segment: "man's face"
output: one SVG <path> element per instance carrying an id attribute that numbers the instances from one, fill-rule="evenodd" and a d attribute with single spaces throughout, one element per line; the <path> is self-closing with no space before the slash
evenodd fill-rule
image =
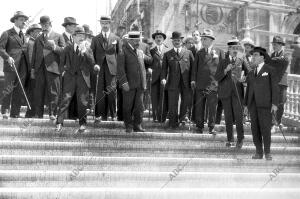
<path id="1" fill-rule="evenodd" d="M 193 38 L 196 44 L 198 44 L 201 40 L 201 39 L 199 31 L 194 31 L 192 35 Z"/>
<path id="2" fill-rule="evenodd" d="M 65 29 L 66 31 L 67 32 L 71 34 L 73 34 L 76 28 L 76 25 L 74 24 L 70 24 L 72 25 L 66 25 Z"/>
<path id="3" fill-rule="evenodd" d="M 110 24 L 111 26 L 110 22 L 106 21 L 100 21 L 100 26 L 101 24 L 102 31 L 107 32 L 110 30 Z"/>
<path id="4" fill-rule="evenodd" d="M 51 25 L 52 26 L 50 22 L 45 23 L 41 24 L 42 28 L 42 31 L 45 33 L 49 33 L 51 29 Z"/>
<path id="5" fill-rule="evenodd" d="M 187 40 L 185 43 L 186 48 L 188 49 L 192 48 L 194 44 L 193 40 Z"/>
<path id="6" fill-rule="evenodd" d="M 272 43 L 273 50 L 276 52 L 277 52 L 281 51 L 282 47 L 282 45 L 277 43 Z"/>
<path id="7" fill-rule="evenodd" d="M 80 45 L 85 39 L 85 35 L 83 34 L 77 34 L 73 35 L 74 42 L 78 45 Z"/>
<path id="8" fill-rule="evenodd" d="M 174 47 L 176 48 L 180 48 L 181 47 L 183 42 L 182 39 L 173 39 L 172 42 Z"/>
<path id="9" fill-rule="evenodd" d="M 133 47 L 136 49 L 138 49 L 140 44 L 140 39 L 128 39 L 128 41 L 132 46 Z"/>
<path id="10" fill-rule="evenodd" d="M 254 52 L 252 56 L 252 60 L 255 65 L 257 65 L 263 62 L 264 62 L 264 56 L 260 55 L 260 53 L 258 52 Z"/>
<path id="11" fill-rule="evenodd" d="M 239 49 L 239 46 L 233 45 L 234 46 L 230 46 L 228 47 L 229 53 L 232 57 L 236 57 L 238 53 Z"/>
<path id="12" fill-rule="evenodd" d="M 31 32 L 31 37 L 33 37 L 35 39 L 40 35 L 41 31 L 40 29 L 36 29 Z"/>
<path id="13" fill-rule="evenodd" d="M 204 48 L 208 48 L 212 45 L 213 41 L 211 38 L 206 37 L 202 37 L 201 40 L 202 44 Z"/>
<path id="14" fill-rule="evenodd" d="M 118 30 L 118 34 L 121 38 L 126 32 L 126 29 L 121 28 L 119 29 Z"/>
<path id="15" fill-rule="evenodd" d="M 156 35 L 155 37 L 155 41 L 156 45 L 161 45 L 163 43 L 164 39 L 162 35 Z"/>
<path id="16" fill-rule="evenodd" d="M 246 55 L 247 54 L 251 54 L 249 53 L 253 50 L 253 46 L 248 44 L 245 44 L 244 47 Z"/>
<path id="17" fill-rule="evenodd" d="M 25 29 L 24 28 L 26 24 L 24 23 L 27 21 L 25 17 L 17 17 L 15 20 L 15 26 L 21 29 Z"/>

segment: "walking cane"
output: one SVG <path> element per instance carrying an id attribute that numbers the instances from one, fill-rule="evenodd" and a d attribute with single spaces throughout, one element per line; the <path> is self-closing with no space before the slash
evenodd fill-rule
<path id="1" fill-rule="evenodd" d="M 279 122 L 277 122 L 275 113 L 274 112 L 272 113 L 273 119 L 274 120 L 276 127 L 277 125 L 279 129 L 284 138 L 284 139 L 287 144 L 287 141 L 282 129 L 282 126 L 277 123 Z"/>
<path id="2" fill-rule="evenodd" d="M 162 100 L 161 111 L 160 120 L 163 125 L 163 120 L 164 106 L 164 99 L 165 95 L 164 97 L 165 91 L 165 85 L 162 85 Z"/>
<path id="3" fill-rule="evenodd" d="M 194 105 L 194 89 L 192 89 L 192 97 L 191 104 L 192 102 L 191 107 L 189 122 L 189 132 L 191 129 L 192 117 Z"/>
<path id="4" fill-rule="evenodd" d="M 29 109 L 31 110 L 31 107 L 28 99 L 23 86 L 19 75 L 15 65 L 13 62 L 12 65 L 15 71 L 20 85 L 23 93 L 24 95 Z"/>
<path id="5" fill-rule="evenodd" d="M 97 71 L 96 82 L 96 86 L 95 90 L 96 88 L 95 92 L 94 105 L 94 111 L 93 118 L 95 121 L 95 116 L 96 118 L 95 114 L 96 110 L 95 111 L 96 107 L 97 101 L 98 85 L 99 79 L 99 75 L 100 69 L 99 71 Z"/>
<path id="6" fill-rule="evenodd" d="M 148 118 L 150 122 L 151 115 L 150 111 L 150 107 L 152 107 L 151 104 L 151 87 L 152 77 L 152 73 L 150 73 L 149 82 L 149 113 L 148 117 L 150 118 Z M 153 115 L 153 111 L 152 109 L 152 113 Z"/>

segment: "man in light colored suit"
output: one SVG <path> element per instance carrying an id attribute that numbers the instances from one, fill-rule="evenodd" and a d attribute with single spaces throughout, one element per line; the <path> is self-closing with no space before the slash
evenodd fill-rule
<path id="1" fill-rule="evenodd" d="M 35 42 L 33 52 L 33 69 L 35 74 L 36 80 L 35 95 L 34 99 L 35 103 L 35 108 L 37 117 L 41 118 L 43 117 L 44 107 L 45 94 L 48 94 L 49 110 L 50 119 L 54 121 L 57 111 L 61 87 L 61 81 L 62 67 L 60 67 L 60 61 L 61 57 L 65 44 L 63 36 L 53 31 L 51 21 L 49 16 L 41 16 L 40 19 L 40 23 L 42 27 L 43 34 L 38 37 Z"/>

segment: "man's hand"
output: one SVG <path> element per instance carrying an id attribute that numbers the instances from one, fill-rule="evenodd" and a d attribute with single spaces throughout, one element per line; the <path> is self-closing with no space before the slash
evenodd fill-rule
<path id="1" fill-rule="evenodd" d="M 162 78 L 161 83 L 164 87 L 166 83 L 166 81 L 167 80 L 163 79 Z"/>
<path id="2" fill-rule="evenodd" d="M 152 74 L 152 69 L 150 68 L 148 68 L 148 73 L 151 74 Z"/>
<path id="3" fill-rule="evenodd" d="M 127 92 L 128 91 L 130 90 L 128 82 L 124 83 L 122 86 L 123 90 Z"/>
<path id="4" fill-rule="evenodd" d="M 248 108 L 246 107 L 244 107 L 244 115 L 248 115 Z"/>
<path id="5" fill-rule="evenodd" d="M 277 114 L 276 113 L 278 109 L 278 107 L 276 105 L 272 104 L 271 111 L 271 113 Z"/>
<path id="6" fill-rule="evenodd" d="M 50 48 L 51 50 L 55 50 L 56 45 L 54 40 L 48 40 L 46 44 L 46 47 Z"/>
<path id="7" fill-rule="evenodd" d="M 10 56 L 7 60 L 8 64 L 12 67 L 14 63 L 14 59 L 11 57 Z"/>
<path id="8" fill-rule="evenodd" d="M 194 90 L 196 87 L 196 83 L 197 82 L 193 81 L 191 83 L 191 88 Z"/>
<path id="9" fill-rule="evenodd" d="M 227 72 L 231 70 L 233 67 L 233 65 L 231 64 L 229 64 L 224 71 L 225 74 L 227 74 Z"/>
<path id="10" fill-rule="evenodd" d="M 100 71 L 100 66 L 96 64 L 94 67 L 94 70 L 98 72 Z"/>
<path id="11" fill-rule="evenodd" d="M 31 79 L 35 79 L 35 69 L 31 69 L 30 73 L 30 77 Z"/>

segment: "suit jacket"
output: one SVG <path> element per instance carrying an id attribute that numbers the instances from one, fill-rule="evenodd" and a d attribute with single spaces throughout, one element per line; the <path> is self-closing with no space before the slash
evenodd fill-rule
<path id="1" fill-rule="evenodd" d="M 45 39 L 43 34 L 40 35 L 35 41 L 34 47 L 33 50 L 33 68 L 37 71 L 41 66 L 42 68 L 43 59 L 47 71 L 53 73 L 58 74 L 58 75 L 62 73 L 63 69 L 60 65 L 61 57 L 63 53 L 63 50 L 65 46 L 65 42 L 62 36 L 62 35 L 59 34 L 51 30 L 48 40 L 54 40 L 56 46 L 54 50 L 51 46 L 50 47 L 48 41 Z"/>
<path id="2" fill-rule="evenodd" d="M 194 57 L 191 51 L 184 48 L 182 48 L 182 49 L 178 56 L 174 49 L 173 47 L 172 49 L 165 53 L 163 58 L 161 79 L 166 79 L 167 81 L 166 88 L 169 89 L 179 89 L 180 79 L 181 74 L 185 89 L 186 88 L 190 88 L 191 72 L 191 67 L 193 63 L 194 59 Z"/>
<path id="3" fill-rule="evenodd" d="M 294 46 L 294 50 L 292 54 L 291 64 L 290 69 L 291 74 L 296 74 L 300 75 L 300 45 L 298 44 Z"/>
<path id="4" fill-rule="evenodd" d="M 72 45 L 73 44 L 70 40 L 70 39 L 65 33 L 65 31 L 62 35 L 64 39 L 66 46 L 68 45 Z"/>
<path id="5" fill-rule="evenodd" d="M 277 79 L 279 83 L 277 84 L 281 85 L 288 86 L 287 83 L 287 73 L 286 71 L 289 64 L 289 60 L 287 56 L 286 54 L 285 56 L 283 49 L 276 57 L 274 52 L 273 52 L 270 57 L 270 60 L 266 61 L 273 67 L 274 67 L 276 73 Z"/>
<path id="6" fill-rule="evenodd" d="M 243 100 L 244 92 L 244 88 L 242 83 L 238 81 L 236 81 L 236 77 L 239 78 L 241 77 L 241 72 L 244 71 L 244 73 L 245 77 L 248 72 L 244 59 L 236 57 L 235 61 L 231 60 L 230 61 L 229 53 L 226 53 L 225 58 L 220 65 L 219 65 L 215 75 L 215 79 L 218 81 L 218 96 L 220 99 L 229 97 L 233 94 L 237 96 L 237 93 L 242 101 Z M 229 64 L 231 64 L 235 66 L 235 68 L 229 71 L 225 75 L 224 71 Z M 243 101 L 240 102 L 243 103 Z"/>
<path id="7" fill-rule="evenodd" d="M 156 82 L 161 80 L 160 78 L 162 70 L 162 65 L 164 53 L 171 49 L 167 46 L 163 44 L 163 47 L 162 52 L 159 52 L 157 46 L 151 49 L 150 51 L 153 61 L 150 67 L 153 71 L 152 72 L 152 84 L 156 83 Z"/>
<path id="8" fill-rule="evenodd" d="M 28 61 L 30 67 L 28 67 L 29 73 L 32 65 L 32 63 L 33 51 L 35 39 L 31 37 L 30 37 L 27 44 L 27 52 L 29 60 Z"/>
<path id="9" fill-rule="evenodd" d="M 117 73 L 117 55 L 119 54 L 121 47 L 121 42 L 119 37 L 112 33 L 110 33 L 108 38 L 107 45 L 104 37 L 101 33 L 92 39 L 91 46 L 91 48 L 93 52 L 96 63 L 100 66 L 102 66 L 105 59 L 106 58 L 107 65 L 111 75 L 116 75 Z"/>
<path id="10" fill-rule="evenodd" d="M 270 65 L 266 64 L 264 64 L 264 65 L 259 72 L 256 78 L 255 74 L 255 70 L 250 71 L 247 77 L 247 86 L 244 104 L 248 106 L 252 103 L 253 100 L 255 100 L 256 107 L 261 108 L 271 108 L 271 104 L 278 105 L 278 84 L 276 75 L 274 70 Z"/>
<path id="11" fill-rule="evenodd" d="M 65 60 L 65 64 L 64 62 L 65 68 L 64 67 L 65 71 L 64 77 L 66 75 L 70 75 L 74 76 L 74 75 L 78 66 L 84 79 L 88 88 L 90 88 L 91 84 L 90 83 L 90 68 L 92 68 L 93 67 L 95 63 L 92 51 L 91 49 L 87 49 L 87 51 L 82 55 L 76 55 L 74 48 L 74 44 L 69 44 L 64 50 Z"/>
<path id="12" fill-rule="evenodd" d="M 143 53 L 141 50 L 137 49 L 137 53 L 134 52 L 134 51 L 128 43 L 127 43 L 122 47 L 122 51 L 118 56 L 118 75 L 117 79 L 119 80 L 121 86 L 122 85 L 128 82 L 130 89 L 134 89 L 139 88 L 146 89 L 146 71 L 144 63 L 145 59 L 147 60 L 150 59 L 147 55 L 143 57 Z"/>
<path id="13" fill-rule="evenodd" d="M 195 81 L 196 83 L 196 88 L 199 89 L 203 90 L 207 89 L 217 91 L 218 85 L 217 80 L 215 80 L 215 74 L 217 70 L 219 64 L 221 64 L 223 59 L 224 59 L 224 54 L 222 50 L 212 47 L 211 52 L 208 54 L 206 53 L 205 48 L 203 48 L 199 51 L 196 54 L 195 60 L 192 66 L 192 72 L 191 81 Z M 217 58 L 213 58 L 212 53 L 211 53 L 214 49 L 215 51 L 218 56 Z"/>
<path id="14" fill-rule="evenodd" d="M 148 56 L 149 59 L 144 59 L 145 64 L 145 68 L 147 69 L 150 68 L 151 65 L 153 60 L 152 57 L 150 50 L 150 48 L 148 44 L 142 42 L 141 41 L 138 49 L 142 50 L 144 54 L 144 55 Z"/>
<path id="15" fill-rule="evenodd" d="M 3 59 L 4 66 L 3 67 L 3 72 L 13 72 L 14 70 L 9 65 L 7 61 L 8 58 L 11 57 L 14 59 L 15 65 L 18 71 L 20 67 L 26 67 L 26 70 L 28 70 L 28 56 L 26 51 L 27 49 L 27 45 L 25 42 L 25 37 L 23 41 L 22 41 L 18 34 L 15 30 L 16 29 L 12 28 L 8 30 L 3 32 L 0 38 L 0 55 Z M 21 61 L 22 58 L 25 59 L 25 63 Z"/>

